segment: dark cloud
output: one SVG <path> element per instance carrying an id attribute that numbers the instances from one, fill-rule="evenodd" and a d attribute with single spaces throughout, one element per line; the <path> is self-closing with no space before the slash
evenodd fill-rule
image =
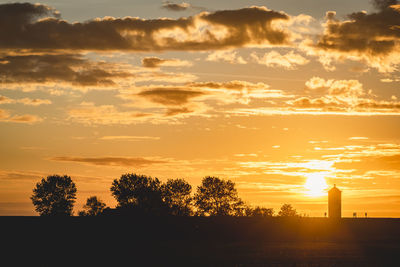
<path id="1" fill-rule="evenodd" d="M 172 11 L 184 11 L 192 7 L 191 6 L 189 3 L 187 3 L 183 2 L 179 4 L 168 1 L 166 1 L 162 3 L 162 8 Z"/>
<path id="2" fill-rule="evenodd" d="M 170 116 L 174 116 L 184 114 L 191 113 L 195 111 L 187 107 L 183 107 L 181 108 L 171 108 L 167 109 L 166 114 L 165 112 L 165 116 L 169 117 Z"/>
<path id="3" fill-rule="evenodd" d="M 240 91 L 245 90 L 245 89 L 250 91 L 256 89 L 262 89 L 266 90 L 270 87 L 266 84 L 262 83 L 254 83 L 243 81 L 237 80 L 233 80 L 235 81 L 221 82 L 198 82 L 188 83 L 187 86 L 194 88 L 207 88 L 216 89 L 231 90 L 235 90 Z"/>
<path id="4" fill-rule="evenodd" d="M 52 9 L 44 5 L 38 4 L 2 4 L 0 8 L 0 48 L 17 50 L 21 49 L 40 50 L 76 50 L 111 51 L 116 50 L 139 51 L 186 50 L 198 50 L 221 49 L 232 47 L 240 47 L 252 44 L 264 45 L 269 44 L 280 45 L 288 43 L 289 35 L 282 30 L 272 26 L 272 22 L 280 20 L 289 21 L 289 16 L 283 13 L 270 10 L 263 7 L 255 7 L 224 11 L 218 11 L 211 13 L 204 12 L 192 17 L 173 19 L 162 18 L 158 19 L 141 19 L 132 17 L 116 18 L 107 17 L 83 22 L 70 23 L 58 18 L 58 14 Z M 181 33 L 178 38 L 173 35 L 178 32 Z M 203 21 L 201 28 L 198 21 Z M 194 39 L 193 34 L 200 35 Z"/>
<path id="5" fill-rule="evenodd" d="M 142 158 L 120 157 L 95 157 L 91 158 L 85 157 L 68 157 L 62 156 L 64 157 L 54 157 L 49 160 L 64 162 L 75 162 L 88 164 L 92 165 L 111 166 L 135 167 L 140 167 L 155 164 L 163 163 L 167 163 L 167 161 L 161 160 L 155 160 Z"/>
<path id="6" fill-rule="evenodd" d="M 178 88 L 153 88 L 153 89 L 140 92 L 138 95 L 147 99 L 153 102 L 165 105 L 170 106 L 170 105 L 175 106 L 183 105 L 188 103 L 190 99 L 204 95 L 204 93 L 199 91 L 186 90 Z"/>
<path id="7" fill-rule="evenodd" d="M 400 37 L 400 12 L 398 8 L 392 4 L 397 4 L 397 1 L 385 0 L 376 0 L 372 3 L 380 10 L 378 12 L 367 14 L 365 11 L 361 12 L 356 12 L 348 15 L 348 20 L 340 21 L 336 19 L 334 12 L 328 12 L 326 28 L 324 33 L 320 38 L 316 46 L 326 52 L 338 53 L 338 56 L 351 56 L 360 58 L 367 61 L 373 66 L 383 71 L 393 70 L 392 65 L 396 65 L 400 63 L 396 56 L 390 57 L 393 53 L 398 53 Z"/>
<path id="8" fill-rule="evenodd" d="M 142 59 L 142 66 L 146 68 L 157 68 L 163 66 L 181 67 L 184 66 L 191 66 L 191 63 L 188 61 L 176 59 L 163 59 L 156 57 L 146 57 Z"/>
<path id="9" fill-rule="evenodd" d="M 142 59 L 142 66 L 148 68 L 156 68 L 160 66 L 160 65 L 166 61 L 166 60 L 155 57 L 147 57 Z"/>
<path id="10" fill-rule="evenodd" d="M 0 61 L 4 62 L 0 66 L 0 84 L 29 83 L 66 82 L 78 86 L 108 86 L 115 85 L 114 78 L 125 78 L 131 74 L 121 71 L 115 71 L 111 70 L 107 63 L 99 62 L 92 62 L 84 58 L 80 55 L 72 54 L 43 54 L 41 55 L 26 55 L 6 56 L 0 57 Z"/>

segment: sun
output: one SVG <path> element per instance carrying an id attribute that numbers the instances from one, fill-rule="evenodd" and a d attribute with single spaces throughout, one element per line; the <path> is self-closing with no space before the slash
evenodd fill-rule
<path id="1" fill-rule="evenodd" d="M 326 195 L 326 190 L 328 186 L 325 179 L 325 173 L 311 173 L 306 175 L 307 179 L 303 187 L 307 189 L 307 190 L 306 194 L 310 196 L 317 197 Z"/>

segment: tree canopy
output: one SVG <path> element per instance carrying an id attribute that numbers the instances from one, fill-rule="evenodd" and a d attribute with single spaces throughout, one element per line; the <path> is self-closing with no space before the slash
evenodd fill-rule
<path id="1" fill-rule="evenodd" d="M 42 216 L 69 216 L 73 214 L 73 207 L 75 202 L 77 189 L 75 184 L 69 176 L 51 175 L 37 183 L 33 190 L 33 194 L 31 197 L 32 202 L 35 207 L 35 210 Z"/>
<path id="2" fill-rule="evenodd" d="M 135 214 L 187 216 L 193 215 L 206 216 L 237 216 L 270 217 L 275 216 L 272 208 L 246 206 L 239 196 L 233 181 L 210 176 L 204 177 L 192 198 L 192 186 L 183 179 L 168 179 L 164 184 L 157 178 L 153 178 L 145 175 L 131 174 L 124 174 L 118 179 L 113 180 L 110 190 L 118 203 L 116 209 L 106 208 L 106 204 L 96 196 L 89 197 L 83 206 L 83 210 L 79 212 L 79 216 L 96 216 L 102 214 L 110 215 L 115 214 L 126 215 Z M 75 184 L 69 176 L 52 175 L 38 182 L 33 190 L 31 198 L 37 212 L 43 216 L 50 216 L 61 215 L 68 216 L 72 215 L 77 191 Z M 296 210 L 289 204 L 284 204 L 278 213 L 279 217 L 292 217 L 299 216 Z"/>
<path id="3" fill-rule="evenodd" d="M 208 177 L 203 178 L 202 183 L 197 189 L 197 191 L 194 196 L 194 200 L 198 215 L 221 216 L 226 216 L 241 215 L 244 209 L 244 205 L 243 201 L 239 198 L 235 185 L 232 181 L 228 180 L 223 180 L 217 177 L 212 177 L 208 176 Z"/>
<path id="4" fill-rule="evenodd" d="M 162 198 L 161 187 L 161 182 L 156 178 L 149 177 L 144 175 L 130 174 L 123 174 L 120 178 L 114 180 L 110 189 L 113 195 L 116 199 L 118 203 L 118 207 L 123 208 L 134 208 L 143 212 L 150 213 L 158 214 L 164 210 L 165 210 L 165 205 Z"/>
<path id="5" fill-rule="evenodd" d="M 191 202 L 192 202 L 191 192 L 192 188 L 190 184 L 183 179 L 169 179 L 166 183 L 162 184 L 161 189 L 164 203 L 167 205 L 169 214 L 174 215 L 183 216 L 187 216 L 192 214 Z"/>
<path id="6" fill-rule="evenodd" d="M 97 216 L 101 214 L 104 210 L 106 206 L 106 204 L 100 200 L 97 196 L 92 196 L 87 199 L 86 203 L 83 207 L 84 210 L 79 212 L 79 215 L 82 216 Z"/>
<path id="7" fill-rule="evenodd" d="M 296 210 L 296 209 L 293 208 L 291 204 L 283 204 L 281 207 L 280 212 L 279 210 L 278 216 L 283 217 L 294 217 L 299 216 L 299 215 Z"/>

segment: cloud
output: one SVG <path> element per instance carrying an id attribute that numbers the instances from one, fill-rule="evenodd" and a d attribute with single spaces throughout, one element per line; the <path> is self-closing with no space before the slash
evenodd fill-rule
<path id="1" fill-rule="evenodd" d="M 7 180 L 8 181 L 30 181 L 37 180 L 44 176 L 44 174 L 39 172 L 27 171 L 18 171 L 12 170 L 8 171 L 4 170 L 0 170 L 0 180 L 3 181 Z"/>
<path id="2" fill-rule="evenodd" d="M 35 115 L 28 114 L 20 115 L 15 115 L 11 116 L 8 111 L 1 109 L 0 110 L 0 122 L 7 122 L 22 123 L 31 124 L 43 121 L 43 119 L 42 118 Z"/>
<path id="3" fill-rule="evenodd" d="M 268 85 L 264 83 L 254 83 L 243 81 L 231 81 L 227 82 L 193 82 L 178 86 L 162 85 L 136 86 L 121 92 L 120 97 L 127 100 L 135 101 L 135 106 L 139 105 L 138 101 L 138 97 L 144 98 L 151 102 L 167 106 L 181 106 L 196 102 L 197 103 L 214 102 L 220 104 L 227 104 L 238 103 L 247 104 L 253 99 L 272 99 L 285 98 L 292 97 L 280 90 L 270 89 Z"/>
<path id="4" fill-rule="evenodd" d="M 370 138 L 366 137 L 351 137 L 347 139 L 351 140 L 367 140 Z"/>
<path id="5" fill-rule="evenodd" d="M 16 115 L 10 118 L 9 121 L 12 122 L 23 123 L 27 123 L 29 124 L 41 121 L 43 120 L 39 117 L 34 115 L 27 114 L 25 115 Z"/>
<path id="6" fill-rule="evenodd" d="M 191 66 L 192 65 L 189 61 L 176 59 L 163 59 L 156 57 L 146 57 L 142 59 L 142 66 L 146 68 L 157 68 L 161 66 L 181 67 Z"/>
<path id="7" fill-rule="evenodd" d="M 235 47 L 241 47 L 253 45 L 261 46 L 276 45 L 287 45 L 290 41 L 290 33 L 280 27 L 275 27 L 275 22 L 283 22 L 290 21 L 290 17 L 282 12 L 278 12 L 262 7 L 252 7 L 233 10 L 226 10 L 211 12 L 203 12 L 194 16 L 176 19 L 161 18 L 157 19 L 143 19 L 131 17 L 117 18 L 108 17 L 98 18 L 84 22 L 78 22 L 70 23 L 59 18 L 58 13 L 48 6 L 40 4 L 16 4 L 0 4 L 0 29 L 1 49 L 19 51 L 24 50 L 47 51 L 51 50 L 66 51 L 133 51 L 198 50 L 225 49 Z"/>
<path id="8" fill-rule="evenodd" d="M 96 106 L 92 103 L 81 103 L 79 106 L 68 110 L 68 119 L 77 122 L 90 125 L 95 124 L 107 125 L 120 124 L 124 125 L 135 124 L 143 122 L 146 122 L 151 119 L 154 119 L 155 114 L 151 113 L 134 111 L 124 111 L 118 110 L 115 106 L 111 105 L 104 105 Z"/>
<path id="9" fill-rule="evenodd" d="M 204 94 L 199 91 L 186 90 L 179 88 L 171 88 L 161 87 L 159 88 L 154 88 L 140 92 L 138 95 L 147 99 L 153 102 L 169 106 L 182 105 L 187 104 L 190 99 L 198 97 Z"/>
<path id="10" fill-rule="evenodd" d="M 300 65 L 304 65 L 309 63 L 309 60 L 305 58 L 299 54 L 294 53 L 294 51 L 291 51 L 283 55 L 282 56 L 279 52 L 273 51 L 266 53 L 261 57 L 259 57 L 254 51 L 251 55 L 251 56 L 255 62 L 262 65 L 266 65 L 268 67 L 282 67 L 286 69 L 295 69 Z"/>
<path id="11" fill-rule="evenodd" d="M 361 83 L 357 80 L 336 80 L 332 79 L 328 80 L 318 77 L 313 77 L 305 83 L 306 87 L 311 90 L 324 89 L 326 92 L 324 97 L 328 98 L 322 102 L 333 102 L 338 103 L 342 102 L 351 103 L 355 101 L 359 100 L 360 96 L 362 96 L 366 94 Z"/>
<path id="12" fill-rule="evenodd" d="M 340 155 L 343 160 L 339 160 L 335 165 L 338 168 L 349 168 L 364 171 L 386 171 L 391 170 L 397 172 L 397 178 L 400 178 L 400 150 L 398 144 L 396 149 L 396 147 L 389 149 L 382 147 L 374 147 L 375 151 L 371 151 L 372 147 L 362 147 L 357 151 L 349 151 L 343 155 Z M 348 160 L 344 160 L 345 159 L 350 159 Z"/>
<path id="13" fill-rule="evenodd" d="M 13 99 L 3 96 L 0 95 L 0 104 L 10 104 L 21 103 L 25 105 L 37 106 L 42 105 L 47 105 L 52 103 L 50 100 L 46 99 L 33 99 L 27 98 L 17 99 Z"/>
<path id="14" fill-rule="evenodd" d="M 313 90 L 313 89 L 317 89 L 326 88 L 331 86 L 333 82 L 333 79 L 327 80 L 324 79 L 319 77 L 313 77 L 310 79 L 305 83 L 306 87 Z"/>
<path id="15" fill-rule="evenodd" d="M 5 96 L 0 95 L 0 104 L 8 104 L 15 103 L 15 100 L 7 97 Z"/>
<path id="16" fill-rule="evenodd" d="M 270 89 L 268 85 L 264 83 L 254 83 L 242 81 L 231 81 L 229 82 L 193 82 L 180 85 L 153 85 L 133 86 L 120 90 L 118 97 L 127 102 L 119 107 L 112 105 L 95 105 L 92 103 L 84 102 L 79 105 L 68 110 L 68 119 L 79 123 L 90 124 L 101 124 L 105 125 L 114 124 L 132 124 L 148 122 L 155 124 L 166 123 L 174 124 L 178 122 L 177 118 L 186 118 L 196 116 L 209 117 L 218 114 L 225 114 L 225 106 L 236 103 L 247 105 L 253 100 L 272 101 L 272 99 L 285 99 L 294 97 L 280 90 Z"/>
<path id="17" fill-rule="evenodd" d="M 104 136 L 100 138 L 99 139 L 99 140 L 116 141 L 136 141 L 153 140 L 160 140 L 160 137 L 146 136 Z"/>
<path id="18" fill-rule="evenodd" d="M 206 61 L 223 62 L 227 62 L 233 64 L 247 64 L 247 61 L 242 57 L 237 55 L 237 51 L 223 50 L 221 51 L 215 51 L 208 55 L 206 59 Z"/>
<path id="19" fill-rule="evenodd" d="M 342 21 L 337 19 L 335 12 L 327 12 L 325 28 L 324 32 L 314 46 L 315 51 L 313 53 L 320 56 L 320 60 L 326 67 L 330 68 L 332 61 L 346 59 L 364 61 L 370 66 L 377 69 L 381 72 L 391 72 L 395 71 L 400 63 L 400 35 L 399 31 L 400 27 L 400 10 L 397 5 L 398 1 L 384 0 L 374 0 L 374 6 L 378 8 L 377 12 L 369 14 L 364 11 L 352 13 L 348 15 L 348 19 Z"/>
<path id="20" fill-rule="evenodd" d="M 179 4 L 168 1 L 166 1 L 162 3 L 162 8 L 172 11 L 184 11 L 192 7 L 191 6 L 189 3 L 187 3 L 183 2 Z"/>
<path id="21" fill-rule="evenodd" d="M 43 54 L 39 55 L 33 54 L 29 55 L 7 55 L 0 58 L 6 63 L 0 65 L 0 82 L 3 88 L 13 84 L 34 84 L 65 83 L 77 86 L 100 86 L 107 87 L 116 85 L 114 79 L 119 78 L 127 78 L 133 74 L 122 70 L 115 64 L 89 61 L 78 54 Z"/>
<path id="22" fill-rule="evenodd" d="M 304 109 L 317 109 L 321 111 L 346 112 L 352 113 L 353 112 L 380 113 L 400 113 L 400 103 L 394 100 L 388 101 L 375 99 L 371 97 L 371 94 L 364 91 L 363 86 L 358 80 L 333 80 L 335 79 L 326 80 L 319 77 L 314 77 L 306 82 L 306 87 L 312 90 L 320 89 L 324 89 L 322 96 L 313 98 L 309 97 L 300 97 L 296 99 L 287 101 L 286 103 L 294 107 Z"/>
<path id="23" fill-rule="evenodd" d="M 55 86 L 60 87 L 64 87 L 81 90 L 96 89 L 114 89 L 123 86 L 128 86 L 136 82 L 145 81 L 155 81 L 175 83 L 190 82 L 198 78 L 195 75 L 186 73 L 174 73 L 158 71 L 153 71 L 123 63 L 112 63 L 101 61 L 92 61 L 78 54 L 27 54 L 29 55 L 6 56 L 0 57 L 6 63 L 0 64 L 0 88 L 21 88 L 26 91 L 35 90 L 40 87 L 47 87 L 50 92 Z M 177 66 L 188 66 L 190 62 L 173 59 L 167 60 L 160 65 Z M 39 103 L 34 101 L 30 104 Z"/>
<path id="24" fill-rule="evenodd" d="M 287 95 L 290 99 L 285 101 L 283 97 L 277 102 L 272 102 L 273 106 L 269 106 L 250 108 L 236 108 L 225 112 L 231 115 L 241 116 L 262 115 L 297 115 L 301 114 L 316 115 L 334 115 L 357 116 L 400 116 L 400 101 L 395 97 L 388 100 L 383 100 L 379 99 L 373 94 L 371 89 L 367 92 L 363 89 L 363 85 L 357 80 L 345 80 L 325 79 L 318 77 L 314 77 L 306 82 L 306 96 L 302 95 L 297 96 Z"/>
<path id="25" fill-rule="evenodd" d="M 73 162 L 82 163 L 90 165 L 107 166 L 135 167 L 141 167 L 156 164 L 168 163 L 164 160 L 158 160 L 142 158 L 122 157 L 73 157 L 61 156 L 59 157 L 54 157 L 49 159 L 53 161 L 66 162 Z"/>

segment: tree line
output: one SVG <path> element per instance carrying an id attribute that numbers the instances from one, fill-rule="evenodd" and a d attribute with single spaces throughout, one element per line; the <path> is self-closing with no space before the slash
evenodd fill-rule
<path id="1" fill-rule="evenodd" d="M 141 214 L 163 216 L 169 215 L 176 216 L 240 216 L 271 217 L 275 215 L 274 209 L 257 206 L 253 207 L 246 204 L 239 196 L 234 182 L 211 176 L 204 177 L 200 185 L 196 188 L 196 192 L 192 196 L 192 186 L 183 179 L 169 179 L 163 183 L 159 179 L 148 176 L 135 174 L 124 174 L 118 179 L 113 180 L 110 190 L 112 195 L 117 200 L 117 205 L 115 209 L 110 208 L 100 199 L 96 196 L 89 197 L 83 206 L 83 210 L 78 212 L 78 216 L 91 216 L 121 214 Z M 36 211 L 42 216 L 72 216 L 76 198 L 77 188 L 70 176 L 50 175 L 38 182 L 34 188 L 31 199 Z M 277 215 L 283 217 L 290 217 L 299 216 L 296 210 L 289 204 L 283 204 Z"/>

